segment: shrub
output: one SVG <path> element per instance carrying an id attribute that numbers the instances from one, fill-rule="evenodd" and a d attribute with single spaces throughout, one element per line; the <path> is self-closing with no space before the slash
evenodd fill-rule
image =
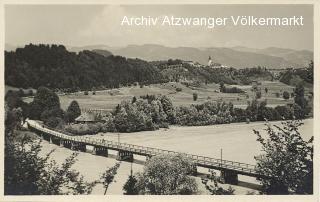
<path id="1" fill-rule="evenodd" d="M 182 90 L 182 88 L 178 88 L 180 87 L 176 88 L 177 93 L 178 92 L 181 92 Z"/>
<path id="2" fill-rule="evenodd" d="M 277 112 L 279 116 L 279 119 L 291 119 L 293 115 L 292 112 L 291 108 L 287 106 L 276 106 L 275 109 Z"/>
<path id="3" fill-rule="evenodd" d="M 260 90 L 256 92 L 256 99 L 260 99 L 262 96 L 262 94 Z"/>
<path id="4" fill-rule="evenodd" d="M 101 131 L 102 125 L 101 123 L 88 123 L 86 124 L 76 124 L 66 125 L 65 128 L 66 131 L 75 135 L 91 135 L 96 134 Z"/>
<path id="5" fill-rule="evenodd" d="M 51 117 L 47 119 L 44 121 L 45 124 L 50 127 L 55 128 L 59 125 L 63 123 L 63 119 L 62 119 L 58 117 Z"/>
<path id="6" fill-rule="evenodd" d="M 33 90 L 30 89 L 28 92 L 28 94 L 29 96 L 33 96 Z"/>
<path id="7" fill-rule="evenodd" d="M 289 92 L 285 91 L 283 93 L 283 97 L 286 101 L 287 100 L 291 97 L 290 96 Z"/>
<path id="8" fill-rule="evenodd" d="M 168 195 L 183 194 L 181 195 L 195 194 L 198 190 L 197 184 L 194 178 L 190 177 L 189 174 L 193 173 L 195 165 L 192 160 L 183 155 L 179 154 L 177 155 L 168 154 L 164 155 L 160 155 L 152 157 L 149 161 L 147 161 L 143 172 L 135 174 L 136 181 L 134 188 L 140 194 Z"/>
<path id="9" fill-rule="evenodd" d="M 197 93 L 193 93 L 193 99 L 195 102 L 198 98 L 198 94 Z"/>

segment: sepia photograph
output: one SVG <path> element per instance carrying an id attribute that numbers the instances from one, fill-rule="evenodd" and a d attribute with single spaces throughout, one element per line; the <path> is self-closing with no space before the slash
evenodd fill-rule
<path id="1" fill-rule="evenodd" d="M 314 105 L 315 45 L 314 4 L 114 4 L 8 4 L 3 5 L 4 14 L 3 69 L 4 122 L 3 137 L 3 196 L 76 195 L 296 195 L 311 195 L 318 194 L 314 172 L 314 139 L 318 139 L 314 130 L 316 111 Z"/>

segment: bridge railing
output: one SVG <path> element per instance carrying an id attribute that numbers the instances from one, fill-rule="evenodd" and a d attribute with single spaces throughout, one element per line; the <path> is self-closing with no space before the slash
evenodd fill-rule
<path id="1" fill-rule="evenodd" d="M 104 140 L 87 137 L 83 137 L 75 136 L 72 134 L 65 131 L 60 130 L 53 128 L 41 126 L 37 123 L 33 124 L 28 121 L 28 124 L 37 129 L 44 132 L 66 140 L 78 142 L 99 146 L 103 146 L 107 147 L 121 150 L 125 150 L 133 152 L 139 152 L 139 153 L 152 156 L 160 154 L 183 154 L 190 158 L 198 164 L 202 164 L 214 166 L 224 168 L 233 169 L 253 173 L 255 173 L 255 166 L 250 164 L 233 161 L 228 160 L 220 159 L 198 155 L 190 154 L 179 152 L 162 149 L 155 148 L 125 143 L 120 143 L 108 140 Z"/>

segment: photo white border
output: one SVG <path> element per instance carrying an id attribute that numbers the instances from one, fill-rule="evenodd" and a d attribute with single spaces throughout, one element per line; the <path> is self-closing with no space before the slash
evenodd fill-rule
<path id="1" fill-rule="evenodd" d="M 0 50 L 3 54 L 0 54 L 1 73 L 1 83 L 0 90 L 3 96 L 0 102 L 1 104 L 0 110 L 1 114 L 0 119 L 1 128 L 0 149 L 1 164 L 0 171 L 0 189 L 1 201 L 60 201 L 58 202 L 67 201 L 91 201 L 117 201 L 122 202 L 135 201 L 139 202 L 150 201 L 160 202 L 165 201 L 182 201 L 186 202 L 203 201 L 217 201 L 221 202 L 230 201 L 239 201 L 271 202 L 275 201 L 280 202 L 311 202 L 320 201 L 319 190 L 319 160 L 320 156 L 319 150 L 320 116 L 320 66 L 320 53 L 319 49 L 320 35 L 320 1 L 316 0 L 231 0 L 227 1 L 219 0 L 156 0 L 152 1 L 142 0 L 60 0 L 0 0 Z M 88 195 L 66 196 L 4 196 L 4 115 L 4 95 L 5 91 L 4 86 L 4 44 L 5 46 L 4 6 L 11 4 L 77 4 L 90 5 L 95 4 L 102 5 L 119 4 L 123 5 L 166 4 L 216 4 L 310 4 L 314 5 L 314 64 L 315 68 L 314 91 L 314 138 L 314 195 L 291 195 L 287 196 L 261 195 L 245 195 L 223 196 L 201 195 L 181 196 L 135 196 L 113 195 Z"/>

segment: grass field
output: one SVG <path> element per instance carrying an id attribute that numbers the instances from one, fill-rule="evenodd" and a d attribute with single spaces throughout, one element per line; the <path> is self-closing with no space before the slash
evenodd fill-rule
<path id="1" fill-rule="evenodd" d="M 87 96 L 82 92 L 66 95 L 59 95 L 62 108 L 65 109 L 68 107 L 72 100 L 77 100 L 81 108 L 90 108 L 111 110 L 112 109 L 123 100 L 130 100 L 134 96 L 138 97 L 142 95 L 157 95 L 161 94 L 166 95 L 172 100 L 175 106 L 185 105 L 198 104 L 211 100 L 212 101 L 221 99 L 228 102 L 231 101 L 236 107 L 246 107 L 248 99 L 246 97 L 247 93 L 249 96 L 249 100 L 253 98 L 253 93 L 251 90 L 251 85 L 247 86 L 236 86 L 246 91 L 246 94 L 230 93 L 219 93 L 219 84 L 213 84 L 203 85 L 200 87 L 188 87 L 180 83 L 170 82 L 171 83 L 155 84 L 141 88 L 139 86 L 125 87 L 109 90 L 98 91 L 93 96 L 91 91 Z M 271 82 L 265 81 L 258 87 L 262 89 L 262 99 L 266 100 L 269 106 L 283 105 L 292 102 L 292 99 L 286 100 L 282 99 L 282 92 L 287 91 L 290 93 L 293 91 L 293 87 L 279 82 Z M 198 101 L 193 101 L 193 95 L 194 92 L 198 94 Z M 33 98 L 25 98 L 25 101 L 31 102 Z M 182 92 L 177 92 L 175 88 L 181 88 Z M 279 98 L 275 97 L 277 92 L 281 95 Z M 268 88 L 268 93 L 265 93 L 264 88 Z"/>

